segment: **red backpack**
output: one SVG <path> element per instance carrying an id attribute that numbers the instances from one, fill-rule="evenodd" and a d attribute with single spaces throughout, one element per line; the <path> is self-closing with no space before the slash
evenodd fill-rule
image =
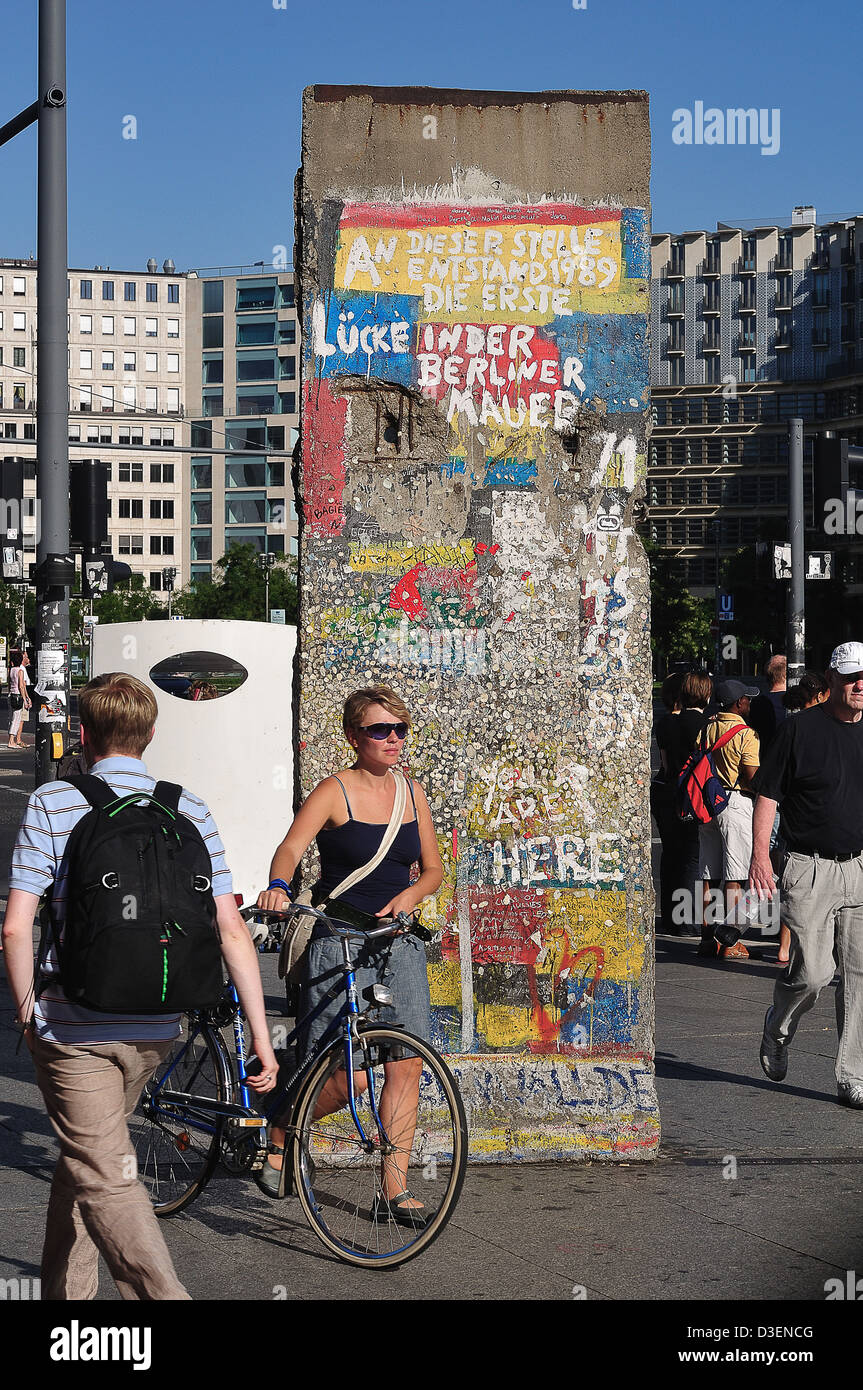
<path id="1" fill-rule="evenodd" d="M 682 821 L 695 821 L 705 824 L 720 814 L 728 804 L 730 793 L 720 781 L 716 771 L 713 754 L 748 726 L 742 722 L 725 733 L 708 749 L 695 749 L 684 764 L 678 777 L 677 798 L 677 813 Z"/>

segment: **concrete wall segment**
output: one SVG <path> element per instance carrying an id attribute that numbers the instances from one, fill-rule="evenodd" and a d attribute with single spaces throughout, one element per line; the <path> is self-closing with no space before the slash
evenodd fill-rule
<path id="1" fill-rule="evenodd" d="M 648 570 L 634 527 L 644 488 L 648 408 L 649 142 L 647 100 L 643 93 L 503 94 L 311 88 L 304 98 L 303 167 L 297 184 L 298 278 L 304 342 L 300 652 L 300 775 L 303 792 L 346 761 L 339 708 L 350 689 L 389 679 L 417 715 L 406 762 L 428 793 L 445 865 L 445 884 L 422 914 L 438 935 L 428 954 L 436 1041 L 469 1077 L 492 1077 L 496 1110 L 474 1104 L 473 1153 L 484 1158 L 651 1156 L 659 1139 L 652 1071 L 653 984 L 648 781 L 651 704 Z M 524 1127 L 525 1089 L 551 1118 L 545 1128 Z M 574 1121 L 578 1107 L 561 1098 L 586 1084 L 592 1122 Z"/>

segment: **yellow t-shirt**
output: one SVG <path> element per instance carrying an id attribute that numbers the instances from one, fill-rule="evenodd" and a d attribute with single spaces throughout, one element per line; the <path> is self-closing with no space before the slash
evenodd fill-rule
<path id="1" fill-rule="evenodd" d="M 760 763 L 758 734 L 746 725 L 743 731 L 737 734 L 713 755 L 717 774 L 724 786 L 733 789 L 739 789 L 739 769 L 741 764 L 757 769 Z M 707 724 L 704 747 L 710 748 L 735 725 L 745 724 L 744 720 L 732 711 L 723 711 Z"/>

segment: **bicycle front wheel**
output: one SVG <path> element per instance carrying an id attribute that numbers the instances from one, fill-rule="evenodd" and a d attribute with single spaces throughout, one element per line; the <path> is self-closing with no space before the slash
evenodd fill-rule
<path id="1" fill-rule="evenodd" d="M 399 1029 L 372 1027 L 361 1032 L 354 1050 L 355 1109 L 360 1129 L 345 1098 L 347 1083 L 343 1042 L 334 1043 L 315 1064 L 298 1097 L 294 1112 L 292 1155 L 295 1190 L 313 1230 L 332 1253 L 355 1266 L 384 1268 L 399 1265 L 421 1253 L 439 1235 L 452 1213 L 463 1183 L 467 1157 L 467 1129 L 463 1105 L 454 1078 L 438 1053 L 429 1044 Z M 389 1200 L 410 1186 L 411 1197 L 423 1205 L 421 1214 L 406 1201 L 398 1205 Z M 407 1048 L 420 1062 L 401 1055 Z M 333 1113 L 321 1114 L 342 1100 Z M 416 1080 L 421 1062 L 418 1101 Z"/>
<path id="2" fill-rule="evenodd" d="M 195 1104 L 193 1097 L 228 1102 L 232 1099 L 231 1070 L 223 1040 L 209 1025 L 185 1020 L 185 1033 L 145 1085 L 138 1107 L 128 1122 L 135 1151 L 138 1176 L 148 1191 L 157 1217 L 168 1217 L 186 1208 L 202 1191 L 218 1162 L 223 1120 Z M 192 1099 L 186 1102 L 170 1100 L 168 1092 L 188 1094 Z"/>

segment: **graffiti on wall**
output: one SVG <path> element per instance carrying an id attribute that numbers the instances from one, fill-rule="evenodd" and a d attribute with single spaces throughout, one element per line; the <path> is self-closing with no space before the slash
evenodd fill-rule
<path id="1" fill-rule="evenodd" d="M 643 698 L 632 688 L 647 618 L 645 566 L 634 542 L 632 504 L 644 475 L 646 451 L 648 234 L 642 209 L 584 208 L 562 201 L 508 206 L 409 202 L 343 204 L 328 262 L 306 304 L 303 505 L 314 600 L 307 600 L 306 642 L 334 688 L 346 692 L 371 678 L 388 680 L 417 708 L 418 732 L 407 754 L 429 797 L 445 863 L 445 885 L 421 913 L 438 935 L 428 961 L 435 1042 L 448 1052 L 592 1058 L 590 1097 L 610 1085 L 638 1111 L 638 1088 L 621 1060 L 638 1056 L 639 1012 L 645 963 L 644 886 L 638 828 L 644 791 L 616 776 L 621 756 L 648 737 Z"/>

